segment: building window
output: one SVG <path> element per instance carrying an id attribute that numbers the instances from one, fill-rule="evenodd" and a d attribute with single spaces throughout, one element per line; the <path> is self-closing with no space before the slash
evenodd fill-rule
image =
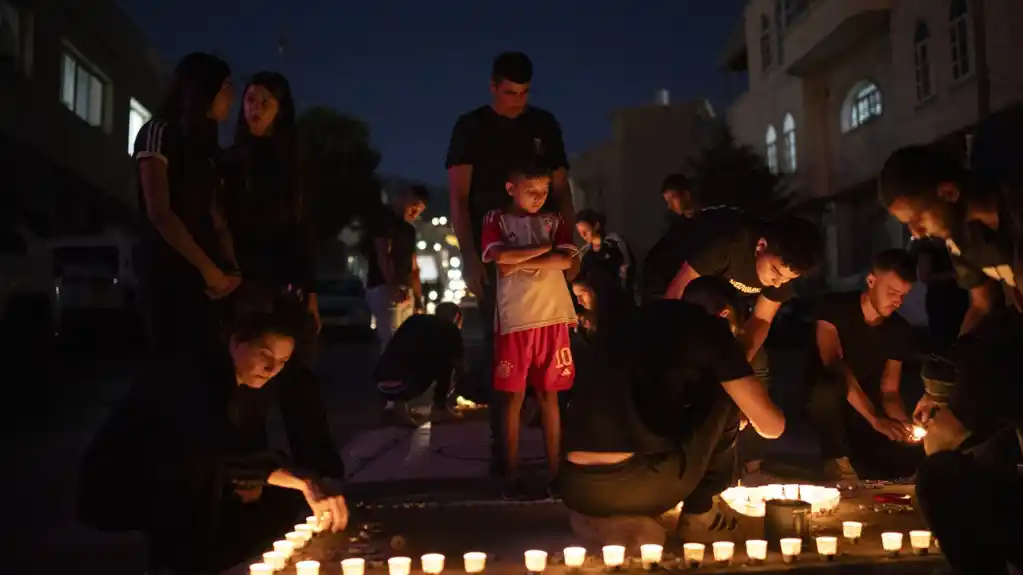
<path id="1" fill-rule="evenodd" d="M 63 104 L 80 118 L 95 127 L 101 127 L 103 123 L 103 115 L 106 87 L 105 83 L 76 56 L 65 50 L 63 56 L 61 92 L 61 99 Z"/>
<path id="2" fill-rule="evenodd" d="M 953 79 L 958 80 L 967 76 L 971 70 L 969 50 L 969 40 L 968 11 L 967 0 L 951 0 L 949 21 L 950 25 L 950 44 L 951 50 Z"/>
<path id="3" fill-rule="evenodd" d="M 772 41 L 771 22 L 769 16 L 761 15 L 761 27 L 760 50 L 762 62 L 762 70 L 767 70 L 772 63 Z"/>
<path id="4" fill-rule="evenodd" d="M 931 94 L 931 85 L 929 51 L 929 31 L 927 25 L 920 20 L 917 24 L 914 34 L 914 52 L 915 70 L 916 92 L 918 101 L 926 100 Z"/>
<path id="5" fill-rule="evenodd" d="M 766 148 L 766 154 L 768 167 L 771 173 L 775 174 L 779 173 L 778 164 L 777 135 L 774 126 L 768 126 L 765 138 Z"/>
<path id="6" fill-rule="evenodd" d="M 784 168 L 789 173 L 795 173 L 797 169 L 797 151 L 796 128 L 795 121 L 790 112 L 784 117 L 783 125 Z"/>
<path id="7" fill-rule="evenodd" d="M 846 132 L 856 129 L 872 119 L 881 116 L 883 112 L 882 94 L 875 83 L 867 81 L 862 81 L 854 86 L 847 96 L 842 108 L 842 131 Z"/>
<path id="8" fill-rule="evenodd" d="M 0 0 L 0 60 L 10 60 L 16 62 L 20 60 L 21 45 L 20 22 L 19 13 L 12 5 L 7 2 Z"/>
<path id="9" fill-rule="evenodd" d="M 137 135 L 143 125 L 151 119 L 152 115 L 144 106 L 135 99 L 131 97 L 130 101 L 129 120 L 128 145 L 128 155 L 134 155 L 134 146 Z"/>

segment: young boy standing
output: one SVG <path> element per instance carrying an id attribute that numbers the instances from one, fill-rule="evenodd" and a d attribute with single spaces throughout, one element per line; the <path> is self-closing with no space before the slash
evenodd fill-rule
<path id="1" fill-rule="evenodd" d="M 527 383 L 534 387 L 540 408 L 550 479 L 556 477 L 559 455 L 561 430 L 558 392 L 571 389 L 575 373 L 569 340 L 569 326 L 576 324 L 577 318 L 564 274 L 579 254 L 572 240 L 572 231 L 557 214 L 541 212 L 549 192 L 551 178 L 549 170 L 533 165 L 515 168 L 507 177 L 506 188 L 512 199 L 511 206 L 487 213 L 483 222 L 481 244 L 483 262 L 494 262 L 498 269 L 497 302 L 495 313 L 494 386 L 502 399 L 507 471 L 506 497 L 523 496 L 523 485 L 518 474 L 519 460 L 518 454 L 521 413 Z"/>

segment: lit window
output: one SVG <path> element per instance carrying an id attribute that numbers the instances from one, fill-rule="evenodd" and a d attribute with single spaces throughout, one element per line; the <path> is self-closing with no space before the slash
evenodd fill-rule
<path id="1" fill-rule="evenodd" d="M 772 42 L 771 23 L 770 18 L 766 15 L 761 15 L 761 29 L 760 48 L 762 63 L 762 69 L 765 70 L 769 68 L 772 63 Z"/>
<path id="2" fill-rule="evenodd" d="M 777 138 L 776 130 L 773 126 L 769 126 L 767 130 L 765 138 L 767 162 L 769 170 L 774 174 L 778 174 L 778 161 Z"/>
<path id="3" fill-rule="evenodd" d="M 790 173 L 795 173 L 797 169 L 797 154 L 796 125 L 793 117 L 790 113 L 785 116 L 783 124 L 783 139 L 785 166 L 785 170 Z"/>
<path id="4" fill-rule="evenodd" d="M 967 76 L 971 70 L 969 51 L 969 33 L 967 0 L 952 0 L 950 7 L 949 23 L 950 27 L 950 44 L 951 50 L 953 79 L 958 80 Z"/>
<path id="5" fill-rule="evenodd" d="M 62 103 L 79 117 L 95 127 L 100 127 L 103 122 L 103 111 L 106 86 L 100 78 L 88 69 L 86 65 L 73 55 L 66 51 L 63 55 L 61 97 Z"/>
<path id="6" fill-rule="evenodd" d="M 842 129 L 844 133 L 855 129 L 874 118 L 881 116 L 883 112 L 882 95 L 876 84 L 868 81 L 862 81 L 854 86 L 847 96 L 842 108 Z"/>
<path id="7" fill-rule="evenodd" d="M 918 101 L 922 101 L 931 95 L 931 85 L 929 51 L 929 31 L 927 25 L 922 21 L 917 23 L 916 29 L 914 35 L 914 54 L 915 70 L 916 92 Z"/>
<path id="8" fill-rule="evenodd" d="M 130 100 L 129 120 L 128 143 L 128 151 L 129 155 L 133 155 L 135 142 L 138 133 L 143 125 L 151 119 L 151 113 L 140 103 L 136 99 L 132 98 Z"/>
<path id="9" fill-rule="evenodd" d="M 20 60 L 20 20 L 18 11 L 11 5 L 7 2 L 0 0 L 0 60 L 8 59 L 16 61 Z"/>

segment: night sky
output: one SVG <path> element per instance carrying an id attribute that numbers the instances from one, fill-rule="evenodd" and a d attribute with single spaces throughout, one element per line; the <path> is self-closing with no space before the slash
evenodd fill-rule
<path id="1" fill-rule="evenodd" d="M 741 80 L 717 73 L 716 60 L 744 4 L 738 0 L 519 0 L 511 3 L 488 0 L 379 0 L 370 2 L 331 0 L 119 0 L 171 65 L 190 51 L 213 51 L 230 62 L 240 89 L 246 75 L 262 69 L 276 69 L 289 76 L 299 107 L 323 104 L 360 117 L 369 123 L 374 144 L 384 155 L 379 173 L 422 179 L 435 184 L 444 182 L 444 157 L 451 128 L 458 114 L 486 103 L 492 57 L 504 50 L 522 50 L 531 56 L 535 70 L 531 103 L 552 110 L 561 122 L 570 156 L 610 135 L 609 110 L 652 102 L 657 89 L 668 88 L 674 101 L 707 96 L 723 114 L 723 106 L 741 87 Z M 277 54 L 280 36 L 287 37 L 285 56 Z"/>

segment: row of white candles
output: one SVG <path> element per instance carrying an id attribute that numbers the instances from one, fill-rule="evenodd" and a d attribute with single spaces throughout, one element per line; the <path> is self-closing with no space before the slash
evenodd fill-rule
<path id="1" fill-rule="evenodd" d="M 250 575 L 267 575 L 283 567 L 294 548 L 283 544 L 291 541 L 275 543 L 275 551 L 264 554 L 264 563 L 250 565 Z M 602 559 L 607 568 L 619 568 L 625 563 L 625 546 L 609 545 L 602 548 Z M 546 569 L 548 553 L 541 550 L 529 550 L 524 555 L 526 571 L 540 573 Z M 444 570 L 445 558 L 443 554 L 431 553 L 421 556 L 421 570 L 428 575 L 437 575 Z M 484 552 L 472 551 L 463 555 L 465 573 L 474 574 L 484 572 L 487 556 Z M 690 566 L 697 566 L 704 561 L 706 546 L 700 543 L 686 543 L 683 547 L 684 562 Z M 717 541 L 711 545 L 714 560 L 721 564 L 731 563 L 736 545 L 729 541 Z M 793 562 L 802 553 L 802 540 L 798 538 L 784 538 L 779 541 L 785 563 Z M 821 536 L 816 538 L 817 553 L 826 559 L 834 559 L 838 549 L 838 538 L 833 536 Z M 745 544 L 747 556 L 752 562 L 766 561 L 768 541 L 763 540 L 747 540 Z M 654 543 L 640 546 L 642 564 L 646 566 L 660 564 L 663 553 L 663 547 Z M 570 568 L 582 567 L 586 557 L 586 549 L 582 547 L 568 547 L 563 550 L 564 564 Z M 902 550 L 903 532 L 886 532 L 881 535 L 883 549 L 893 556 Z M 411 575 L 412 559 L 408 557 L 392 557 L 387 561 L 389 575 Z M 911 547 L 918 553 L 926 553 L 931 545 L 931 533 L 927 531 L 910 531 Z M 361 558 L 351 558 L 341 561 L 342 575 L 365 575 L 365 560 Z M 843 523 L 843 536 L 856 542 L 862 535 L 862 523 L 848 521 Z M 296 564 L 297 575 L 319 575 L 320 563 L 316 561 L 301 561 Z"/>

